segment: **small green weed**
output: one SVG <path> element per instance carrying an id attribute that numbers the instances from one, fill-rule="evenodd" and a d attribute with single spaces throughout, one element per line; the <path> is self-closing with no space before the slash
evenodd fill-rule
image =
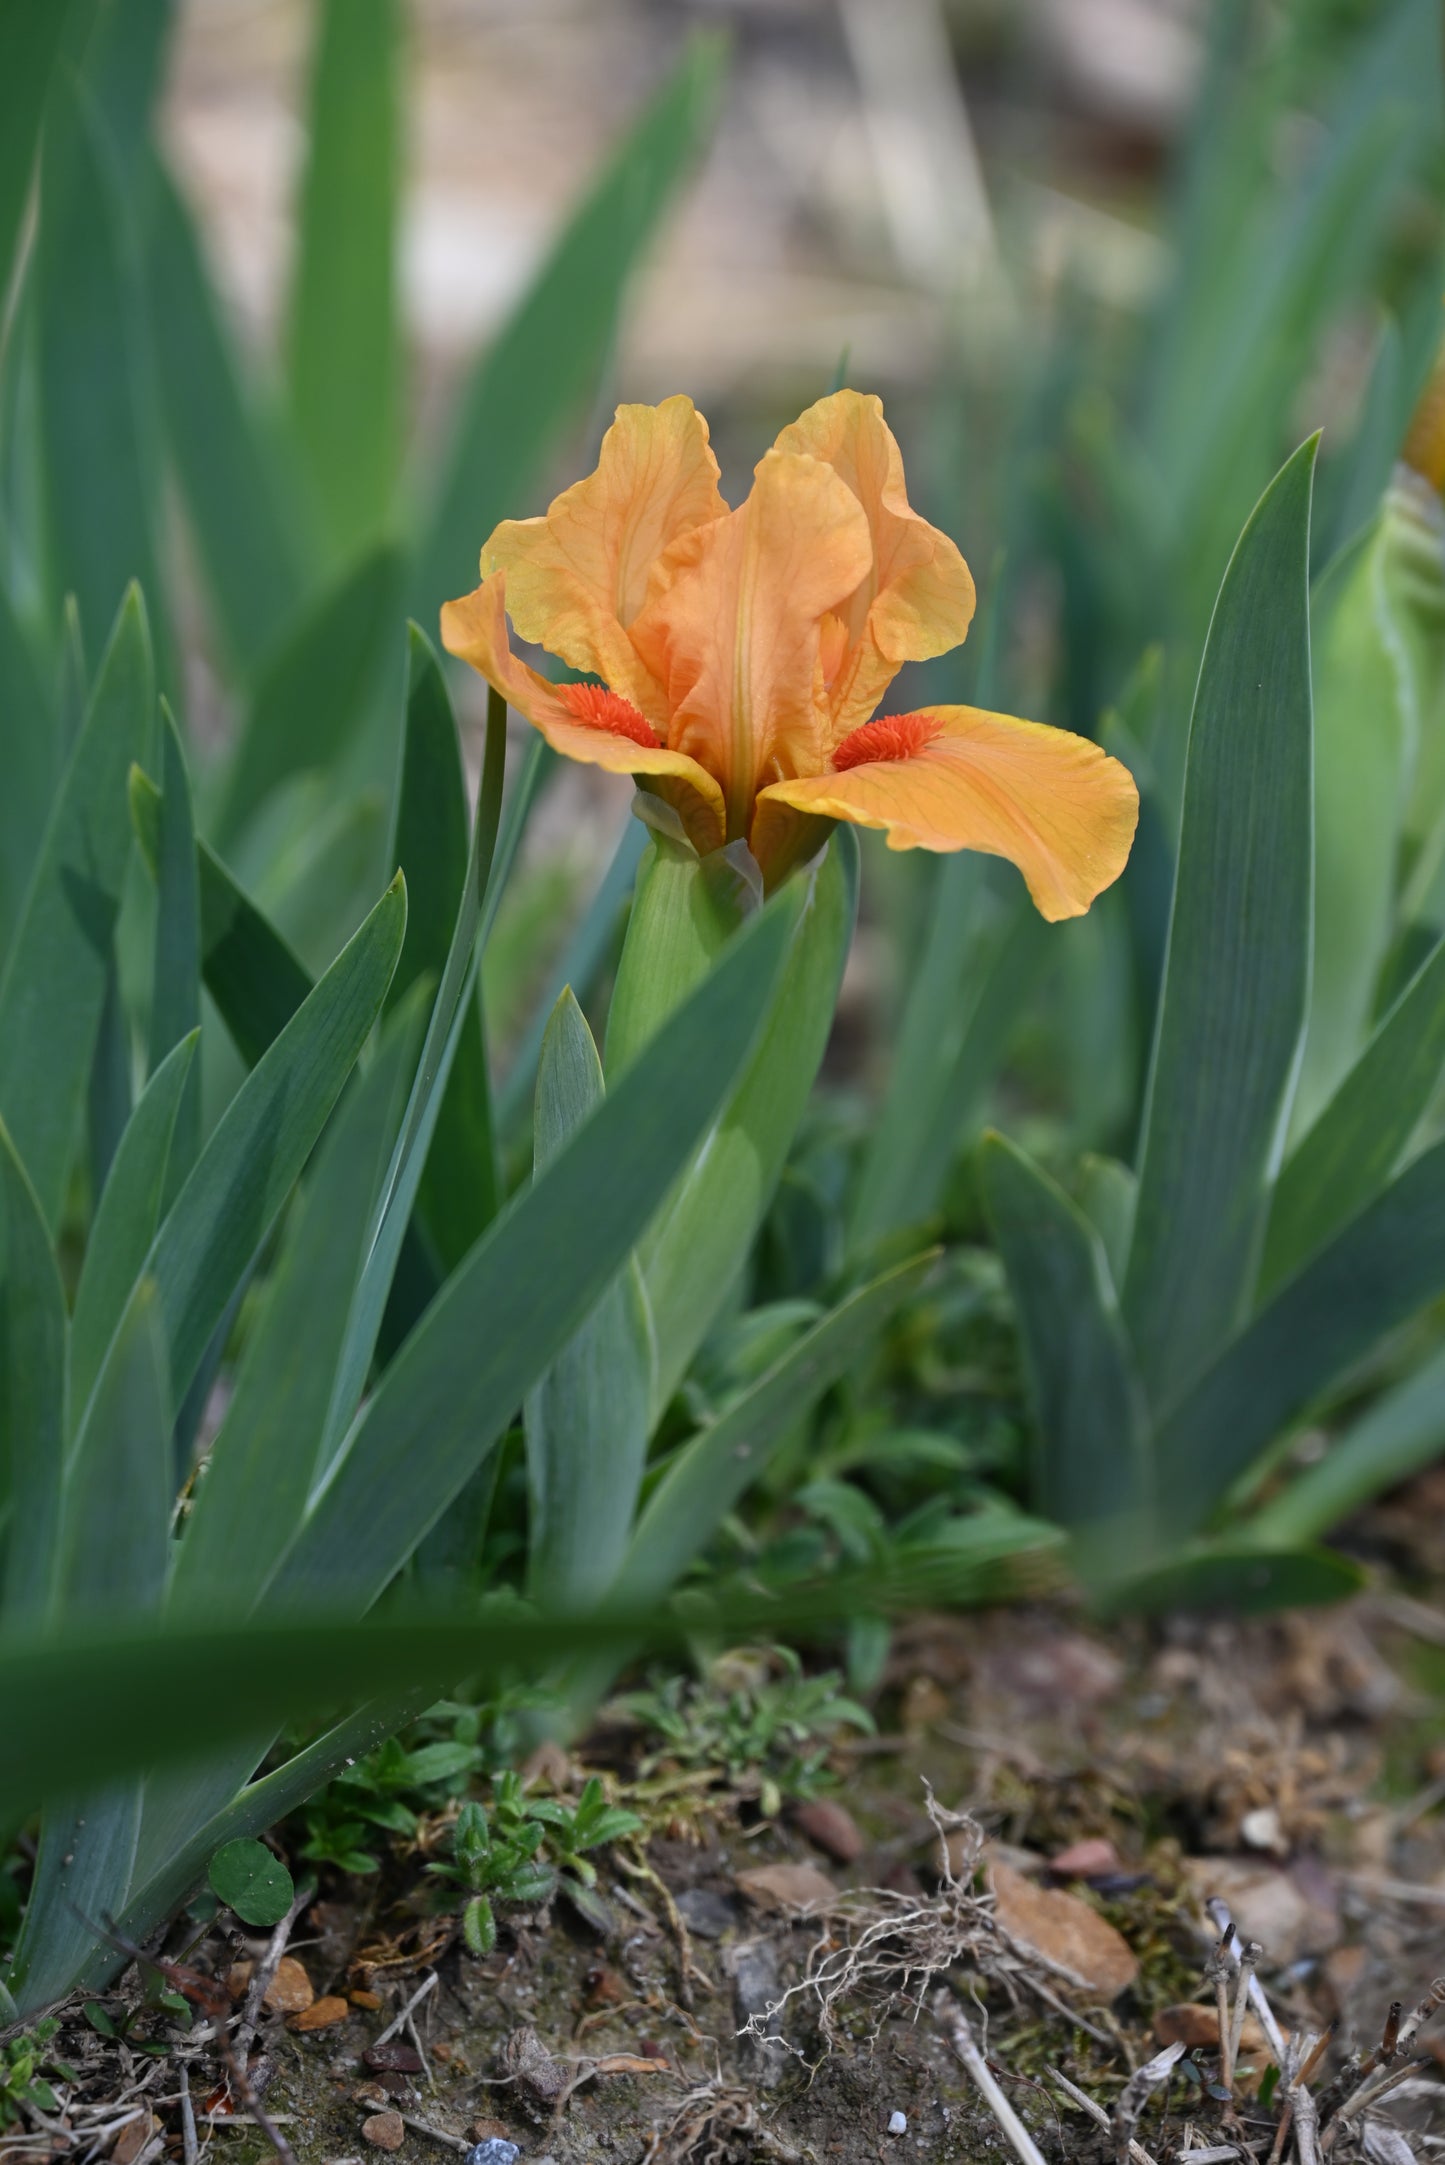
<path id="1" fill-rule="evenodd" d="M 527 1798 L 516 1774 L 508 1772 L 495 1783 L 491 1818 L 476 1801 L 464 1804 L 456 1822 L 450 1858 L 433 1862 L 426 1869 L 443 1883 L 438 1890 L 439 1907 L 452 1907 L 457 1891 L 466 1897 L 462 1912 L 464 1941 L 474 1954 L 485 1955 L 495 1946 L 497 1934 L 495 1904 L 526 1905 L 546 1901 L 563 1885 L 586 1891 L 596 1885 L 597 1870 L 584 1853 L 639 1831 L 644 1823 L 636 1814 L 608 1804 L 599 1779 L 588 1779 L 574 1808 L 558 1800 Z"/>
<path id="2" fill-rule="evenodd" d="M 666 1761 L 685 1768 L 714 1767 L 732 1791 L 756 1795 L 766 1817 L 776 1816 L 785 1798 L 807 1800 L 833 1785 L 826 1758 L 840 1728 L 871 1734 L 875 1726 L 865 1707 L 842 1694 L 840 1671 L 805 1677 L 798 1655 L 784 1646 L 736 1650 L 719 1658 L 701 1678 L 653 1671 L 647 1689 L 622 1695 L 613 1705 L 661 1738 L 661 1747 L 644 1757 L 639 1770 L 644 1779 Z"/>
<path id="3" fill-rule="evenodd" d="M 381 1833 L 414 1839 L 422 1815 L 441 1811 L 489 1766 L 491 1756 L 483 1737 L 488 1709 L 443 1700 L 422 1716 L 400 1737 L 391 1737 L 320 1791 L 298 1814 L 304 1838 L 298 1853 L 302 1859 L 353 1874 L 372 1874 L 380 1869 L 377 1836 Z"/>
<path id="4" fill-rule="evenodd" d="M 53 2115 L 58 2109 L 58 2102 L 47 2076 L 56 2075 L 67 2082 L 76 2079 L 69 2065 L 56 2058 L 49 2048 L 60 2027 L 56 2018 L 44 2018 L 31 2029 L 0 2046 L 0 2131 L 19 2123 L 27 2106 Z"/>

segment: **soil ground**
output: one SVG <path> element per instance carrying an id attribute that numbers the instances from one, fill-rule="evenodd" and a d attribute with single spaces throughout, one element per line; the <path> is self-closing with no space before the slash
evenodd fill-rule
<path id="1" fill-rule="evenodd" d="M 1194 2001 L 1206 2025 L 1215 1995 L 1203 1978 L 1214 1938 L 1200 1899 L 1224 1895 L 1244 1936 L 1263 1943 L 1258 1974 L 1286 2031 L 1336 2029 L 1315 2090 L 1354 2046 L 1373 2046 L 1391 2001 L 1414 2007 L 1445 1963 L 1444 1605 L 1378 1590 L 1343 1608 L 1275 1619 L 1132 1622 L 1102 1630 L 1065 1606 L 915 1619 L 900 1630 L 877 1708 L 881 1733 L 839 1747 L 831 1816 L 786 1809 L 773 1821 L 722 1788 L 652 1781 L 646 1842 L 600 1868 L 605 1914 L 586 1920 L 563 1899 L 539 1916 L 508 1915 L 495 1953 L 480 1960 L 432 1913 L 415 1852 L 373 1880 L 326 1878 L 288 1947 L 316 1994 L 344 2002 L 333 2025 L 304 2033 L 283 2013 L 264 2020 L 254 2072 L 301 2165 L 371 2158 L 402 2113 L 401 2165 L 421 2165 L 491 2136 L 517 2144 L 523 2165 L 636 2165 L 639 2160 L 992 2160 L 1012 2153 L 950 2041 L 954 2013 L 965 2014 L 1006 2096 L 1048 2160 L 1112 2157 L 1115 2143 L 1045 2077 L 1056 2068 L 1105 2108 L 1183 2018 L 1164 2011 Z M 55 2045 L 76 2075 L 53 2122 L 0 2143 L 4 2165 L 59 2156 L 143 2165 L 184 2156 L 179 2069 L 201 2107 L 220 2073 L 203 2045 L 148 2059 L 96 2035 L 75 2012 Z M 1206 2043 L 1145 2106 L 1136 2134 L 1153 2160 L 1229 2143 L 1239 2156 L 1267 2156 L 1279 2111 L 1239 2078 L 1233 2106 L 1217 2097 L 1217 2053 Z M 1428 2158 L 1445 2145 L 1445 2090 L 1432 2056 L 1390 2105 L 1413 2150 L 1342 2130 L 1330 2155 Z M 782 1996 L 825 1962 L 836 1968 L 876 1920 L 884 1972 L 836 2000 L 831 2044 L 820 2033 L 817 1992 Z M 218 2165 L 250 2165 L 271 2154 L 254 2126 L 201 2121 L 198 2147 Z M 930 1789 L 943 1808 L 969 1812 L 987 1841 L 980 1862 L 959 1833 L 951 1887 L 927 1808 Z M 635 1739 L 603 1726 L 575 1755 L 627 1790 Z M 214 1935 L 191 1958 L 216 1970 L 265 1946 Z M 1106 1929 L 1078 1938 L 1078 1911 L 1038 1899 L 1064 1883 Z M 936 1975 L 885 1969 L 905 1945 L 924 1946 Z M 408 2028 L 377 2051 L 375 2041 L 434 1972 Z M 576 1776 L 549 1747 L 537 1773 L 565 1787 Z M 745 1877 L 768 1865 L 796 1868 L 766 1889 Z M 753 2015 L 772 2041 L 740 2033 Z M 840 1863 L 852 1827 L 862 1853 Z M 115 2132 L 116 2104 L 138 2116 Z"/>

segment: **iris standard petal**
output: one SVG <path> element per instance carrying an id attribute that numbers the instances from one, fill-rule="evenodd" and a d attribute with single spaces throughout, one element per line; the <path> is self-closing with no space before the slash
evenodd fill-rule
<path id="1" fill-rule="evenodd" d="M 482 577 L 507 572 L 508 608 L 519 635 L 545 648 L 576 669 L 595 674 L 641 709 L 653 723 L 665 720 L 658 687 L 639 660 L 626 630 L 642 607 L 655 560 L 680 536 L 727 515 L 706 422 L 688 397 L 677 395 L 656 406 L 622 405 L 603 439 L 596 471 L 558 496 L 543 517 L 499 524 L 482 550 Z"/>
<path id="2" fill-rule="evenodd" d="M 760 793 L 753 848 L 762 862 L 778 847 L 771 823 L 787 826 L 787 813 L 820 814 L 885 831 L 890 849 L 972 850 L 1005 857 L 1020 868 L 1037 909 L 1050 921 L 1081 915 L 1125 867 L 1137 820 L 1139 795 L 1129 771 L 1088 739 L 1043 725 L 968 707 L 944 706 L 870 725 L 885 749 L 904 739 L 918 746 L 902 757 L 864 757 L 841 770 L 779 783 Z"/>
<path id="3" fill-rule="evenodd" d="M 830 704 L 835 739 L 868 718 L 903 663 L 944 654 L 965 639 L 976 603 L 970 571 L 955 544 L 909 506 L 900 448 L 885 420 L 880 398 L 845 390 L 821 399 L 778 436 L 776 449 L 813 455 L 832 466 L 856 497 L 869 523 L 873 558 L 869 573 L 839 611 L 849 641 L 841 665 L 830 673 Z"/>
<path id="4" fill-rule="evenodd" d="M 667 697 L 669 741 L 717 776 L 726 802 L 728 840 L 747 836 L 755 790 L 763 782 L 817 771 L 827 759 L 829 731 L 820 654 L 820 626 L 866 575 L 873 556 L 866 517 L 851 490 L 827 464 L 809 456 L 770 451 L 759 464 L 748 501 L 728 517 L 697 528 L 677 542 L 657 563 L 651 598 L 632 627 L 633 643 Z"/>
<path id="5" fill-rule="evenodd" d="M 650 786 L 672 804 L 701 854 L 720 846 L 724 838 L 723 798 L 715 779 L 692 758 L 662 746 L 649 746 L 604 724 L 577 719 L 580 702 L 568 703 L 567 688 L 555 686 L 512 653 L 507 626 L 507 595 L 504 575 L 499 572 L 465 597 L 445 604 L 441 613 L 442 641 L 447 650 L 472 666 L 564 756 L 611 772 L 650 777 Z"/>

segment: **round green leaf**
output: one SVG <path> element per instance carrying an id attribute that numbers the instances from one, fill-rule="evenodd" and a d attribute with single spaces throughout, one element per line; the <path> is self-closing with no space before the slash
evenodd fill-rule
<path id="1" fill-rule="evenodd" d="M 211 1860 L 208 1875 L 212 1889 L 243 1923 L 258 1927 L 274 1927 L 286 1914 L 294 1899 L 294 1886 L 288 1869 L 259 1840 L 242 1837 L 225 1844 Z"/>

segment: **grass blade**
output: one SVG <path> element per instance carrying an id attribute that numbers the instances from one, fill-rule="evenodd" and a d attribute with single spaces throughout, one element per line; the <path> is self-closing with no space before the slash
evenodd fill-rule
<path id="1" fill-rule="evenodd" d="M 397 0 L 321 0 L 311 83 L 308 162 L 301 194 L 287 346 L 290 398 L 296 433 L 330 545 L 339 558 L 382 525 L 392 501 L 401 431 L 401 369 L 394 287 L 401 153 L 399 76 L 401 11 Z"/>
<path id="2" fill-rule="evenodd" d="M 1359 1592 L 1366 1581 L 1362 1568 L 1351 1559 L 1307 1547 L 1268 1549 L 1249 1543 L 1231 1547 L 1224 1543 L 1180 1557 L 1110 1589 L 1106 1602 L 1109 1613 L 1205 1611 L 1246 1615 L 1335 1603 Z"/>
<path id="3" fill-rule="evenodd" d="M 59 1530 L 61 1469 L 65 1442 L 66 1298 L 42 1209 L 6 1130 L 0 1122 L 0 1511 L 8 1538 L 0 1549 L 0 1610 L 8 1624 L 40 1614 L 51 1577 Z"/>
<path id="4" fill-rule="evenodd" d="M 940 866 L 927 948 L 912 986 L 901 1026 L 895 1067 L 866 1153 L 851 1222 L 852 1241 L 860 1249 L 926 1217 L 934 1207 L 950 1163 L 979 1123 L 1004 1054 L 1049 957 L 1050 929 L 1027 902 L 996 909 L 969 932 L 966 913 L 983 898 L 979 861 L 963 855 Z"/>
<path id="5" fill-rule="evenodd" d="M 403 1122 L 373 1214 L 372 1227 L 341 1354 L 336 1365 L 331 1404 L 322 1449 L 322 1464 L 329 1464 L 352 1419 L 371 1362 L 457 1046 L 468 1019 L 481 939 L 485 936 L 483 910 L 496 847 L 505 757 L 505 704 L 493 693 L 489 698 L 483 774 L 461 902 Z"/>
<path id="6" fill-rule="evenodd" d="M 1311 730 L 1308 575 L 1311 487 L 1316 444 L 1313 438 L 1281 470 L 1246 525 L 1225 574 L 1204 651 L 1189 738 L 1178 866 L 1140 1153 L 1138 1202 L 1123 1302 L 1146 1390 L 1157 1407 L 1203 1367 L 1247 1309 L 1305 1021 L 1309 978 L 1312 895 Z"/>
<path id="7" fill-rule="evenodd" d="M 1137 1560 L 1140 1544 L 1149 1542 L 1155 1503 L 1144 1401 L 1102 1241 L 1088 1219 L 1041 1169 L 1001 1136 L 990 1135 L 979 1160 L 984 1200 L 1013 1294 L 1037 1431 L 1033 1495 L 1038 1509 L 1073 1535 L 1078 1566 L 1089 1579 L 1117 1574 L 1121 1557 Z"/>
<path id="8" fill-rule="evenodd" d="M 367 920 L 232 1099 L 157 1234 L 145 1270 L 155 1283 L 168 1338 L 172 1392 L 178 1403 L 184 1399 L 216 1326 L 304 1165 L 380 1010 L 404 934 L 405 890 L 399 875 Z M 96 1390 L 103 1385 L 108 1352 Z"/>
<path id="9" fill-rule="evenodd" d="M 138 297 L 124 233 L 122 182 L 82 87 L 62 79 L 53 92 L 42 163 L 42 207 L 36 261 L 40 415 L 52 609 L 73 592 L 89 635 L 110 622 L 132 581 L 140 582 L 150 605 L 162 681 L 170 681 L 154 539 L 154 448 L 144 392 Z"/>
<path id="10" fill-rule="evenodd" d="M 0 1762 L 0 1813 L 22 1818 L 38 1804 L 77 1785 L 99 1763 L 121 1774 L 197 1761 L 247 1735 L 274 1731 L 285 1719 L 352 1697 L 376 1699 L 454 1683 L 457 1678 L 546 1673 L 559 1659 L 612 1646 L 679 1647 L 705 1628 L 732 1643 L 828 1629 L 861 1607 L 882 1612 L 969 1598 L 999 1579 L 991 1564 L 1039 1538 L 1039 1527 L 1015 1514 L 978 1515 L 979 1540 L 911 1555 L 906 1570 L 840 1574 L 826 1583 L 774 1591 L 724 1589 L 709 1612 L 692 1603 L 684 1612 L 618 1608 L 542 1617 L 510 1599 L 460 1614 L 391 1614 L 359 1622 L 319 1610 L 271 1610 L 264 1620 L 80 1625 L 46 1638 L 12 1637 L 0 1649 L 0 1724 L 11 1748 Z M 186 1723 L 165 1718 L 185 1704 Z"/>
<path id="11" fill-rule="evenodd" d="M 154 167 L 146 265 L 151 335 L 166 441 L 195 538 L 217 627 L 233 665 L 247 679 L 272 649 L 307 593 L 293 510 L 284 493 L 275 446 L 264 431 L 207 273 L 193 219 L 170 173 L 157 161 Z"/>
<path id="12" fill-rule="evenodd" d="M 1261 1275 L 1261 1287 L 1267 1292 L 1293 1271 L 1377 1194 L 1393 1172 L 1425 1114 L 1445 1067 L 1445 942 L 1439 942 L 1374 1033 L 1362 1055 L 1283 1167 L 1273 1198 Z"/>
<path id="13" fill-rule="evenodd" d="M 69 18 L 85 14 L 85 5 L 67 6 L 56 0 L 51 4 L 10 7 L 0 13 L 0 305 L 9 292 L 49 91 L 65 45 Z"/>
<path id="14" fill-rule="evenodd" d="M 56 1575 L 50 1592 L 54 1615 L 72 1619 L 98 1614 L 113 1619 L 154 1609 L 166 1568 L 171 1501 L 171 1422 L 163 1325 L 154 1287 L 145 1284 L 131 1301 L 65 1476 Z M 142 1782 L 124 1779 L 89 1790 L 46 1814 L 25 1920 L 8 1985 L 21 2004 L 42 2005 L 72 1989 L 93 1949 L 92 1916 L 122 1906 L 129 1884 L 140 1820 Z"/>
<path id="15" fill-rule="evenodd" d="M 56 1617 L 148 1611 L 157 1607 L 166 1572 L 173 1488 L 170 1444 L 171 1418 L 164 1312 L 155 1283 L 145 1278 L 132 1293 L 82 1420 L 64 1474 L 61 1535 L 53 1598 Z"/>
<path id="16" fill-rule="evenodd" d="M 19 926 L 0 985 L 0 1109 L 52 1227 L 59 1222 L 70 1164 L 79 1136 L 106 990 L 114 930 L 131 843 L 126 807 L 126 780 L 130 764 L 145 757 L 152 727 L 154 683 L 146 614 L 139 590 L 132 588 L 122 607 L 55 804 Z"/>
<path id="17" fill-rule="evenodd" d="M 416 626 L 411 626 L 400 782 L 390 856 L 408 878 L 408 936 L 388 1000 L 393 1003 L 426 971 L 441 981 L 467 882 L 469 815 L 459 736 L 435 650 Z M 455 1267 L 495 1213 L 499 1199 L 499 1174 L 493 1128 L 490 1083 L 479 995 L 471 990 L 417 1195 L 417 1209 L 445 1274 Z"/>
<path id="18" fill-rule="evenodd" d="M 205 842 L 197 841 L 201 961 L 204 982 L 246 1064 L 253 1067 L 305 1001 L 314 981 L 292 949 Z M 143 770 L 133 768 L 128 781 L 132 823 L 153 878 L 159 870 L 163 793 Z"/>
<path id="19" fill-rule="evenodd" d="M 228 777 L 217 827 L 222 845 L 233 842 L 267 797 L 290 777 L 308 770 L 327 771 L 357 736 L 376 690 L 392 633 L 401 563 L 394 549 L 383 547 L 370 551 L 313 604 L 262 668 Z"/>
<path id="20" fill-rule="evenodd" d="M 557 1605 L 581 1606 L 604 1595 L 615 1577 L 631 1531 L 650 1430 L 656 1356 L 649 1304 L 635 1256 L 629 1256 L 573 1338 L 565 1345 L 527 1396 L 524 1417 L 530 1495 L 528 1585 L 533 1599 Z M 560 998 L 542 1047 L 534 1123 L 534 1177 L 539 1177 L 604 1101 L 602 1066 L 582 1011 L 568 991 Z"/>
<path id="21" fill-rule="evenodd" d="M 199 1033 L 193 1032 L 174 1047 L 152 1076 L 122 1136 L 92 1223 L 75 1297 L 69 1356 L 70 1402 L 77 1410 L 87 1405 L 105 1355 L 151 1247 L 171 1183 L 168 1172 L 181 1103 L 193 1074 Z"/>
<path id="22" fill-rule="evenodd" d="M 218 1599 L 245 1602 L 264 1579 L 269 1561 L 299 1518 L 314 1479 L 335 1364 L 345 1332 L 353 1290 L 365 1255 L 374 1198 L 395 1136 L 422 1022 L 415 993 L 390 1019 L 377 1055 L 339 1106 L 288 1224 L 262 1310 L 236 1374 L 234 1393 L 214 1442 L 175 1561 L 170 1596 L 172 1609 L 198 1615 Z"/>
<path id="23" fill-rule="evenodd" d="M 529 1110 L 543 1038 L 555 1003 L 569 986 L 585 1004 L 617 940 L 625 906 L 632 889 L 647 840 L 647 831 L 639 819 L 629 818 L 610 864 L 537 1003 L 536 1015 L 517 1049 L 497 1097 L 497 1123 L 503 1135 L 510 1136 L 524 1120 Z"/>
<path id="24" fill-rule="evenodd" d="M 1310 1543 L 1327 1535 L 1371 1500 L 1434 1464 L 1445 1449 L 1445 1351 L 1439 1351 L 1414 1373 L 1386 1392 L 1329 1445 L 1322 1458 L 1289 1481 L 1281 1493 L 1252 1509 L 1246 1531 L 1248 1539 L 1268 1548 Z"/>
<path id="25" fill-rule="evenodd" d="M 161 705 L 161 752 L 163 787 L 158 843 L 156 913 L 150 1030 L 150 1066 L 153 1073 L 172 1049 L 199 1029 L 201 1021 L 201 942 L 195 833 L 187 765 L 174 719 L 164 700 Z M 199 1147 L 201 1110 L 198 1071 L 189 1072 L 172 1134 L 166 1177 L 167 1195 L 173 1195 L 189 1173 Z"/>
<path id="26" fill-rule="evenodd" d="M 1287 1283 L 1202 1376 L 1162 1426 L 1158 1449 L 1168 1480 L 1163 1506 L 1180 1532 L 1199 1527 L 1256 1456 L 1354 1363 L 1445 1288 L 1445 1143 L 1438 1143 L 1414 1161 Z"/>
<path id="27" fill-rule="evenodd" d="M 5 747 L 5 787 L 0 792 L 0 969 L 22 910 L 61 771 L 62 755 L 52 702 L 43 687 L 40 669 L 4 588 L 0 583 L 0 729 Z"/>
<path id="28" fill-rule="evenodd" d="M 666 1405 L 735 1282 L 783 1168 L 830 1033 L 856 912 L 858 855 L 852 830 L 839 829 L 818 865 L 784 885 L 777 900 L 794 914 L 786 965 L 762 1033 L 740 1085 L 639 1244 L 639 1257 L 653 1316 L 658 1348 L 657 1409 Z M 608 1052 L 609 1084 L 615 1074 L 610 1024 Z"/>
<path id="29" fill-rule="evenodd" d="M 547 459 L 558 434 L 592 399 L 612 340 L 627 279 L 707 135 L 722 83 L 723 48 L 715 39 L 695 38 L 677 69 L 650 102 L 567 226 L 517 311 L 481 363 L 465 396 L 454 441 L 441 465 L 437 494 L 421 539 L 411 611 L 422 623 L 433 622 L 441 602 L 475 585 L 479 544 L 496 521 L 524 509 L 544 477 Z"/>

